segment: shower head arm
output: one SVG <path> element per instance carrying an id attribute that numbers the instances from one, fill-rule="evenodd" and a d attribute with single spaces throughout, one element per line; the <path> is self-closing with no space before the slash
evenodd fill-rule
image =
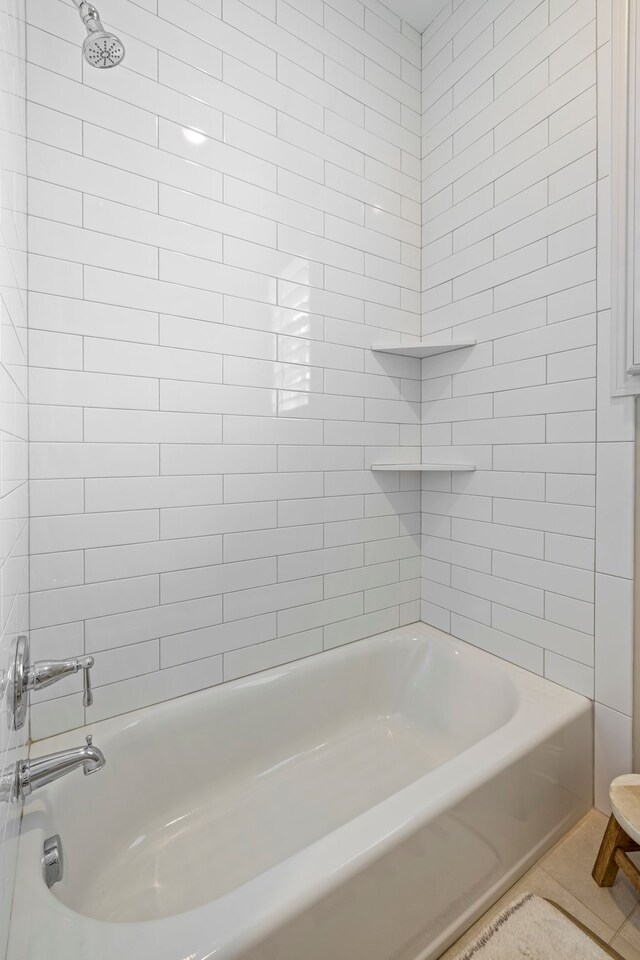
<path id="1" fill-rule="evenodd" d="M 77 9 L 84 24 L 89 32 L 96 32 L 102 29 L 99 13 L 93 5 L 85 0 L 72 0 Z"/>

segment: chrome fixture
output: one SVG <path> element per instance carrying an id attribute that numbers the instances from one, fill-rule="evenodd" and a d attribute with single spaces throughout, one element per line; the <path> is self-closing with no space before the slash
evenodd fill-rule
<path id="1" fill-rule="evenodd" d="M 85 0 L 73 0 L 87 31 L 88 35 L 83 44 L 83 55 L 87 62 L 92 66 L 99 69 L 111 68 L 120 64 L 125 57 L 125 47 L 118 37 L 104 30 L 99 14 L 95 7 Z"/>
<path id="2" fill-rule="evenodd" d="M 60 836 L 57 834 L 46 839 L 44 843 L 42 863 L 44 880 L 49 889 L 56 883 L 60 882 L 63 878 L 64 872 L 64 864 L 62 844 Z"/>
<path id="3" fill-rule="evenodd" d="M 84 656 L 62 661 L 41 661 L 31 664 L 28 638 L 24 636 L 17 637 L 14 662 L 9 681 L 9 705 L 12 712 L 13 727 L 17 730 L 23 726 L 26 718 L 29 691 L 38 691 L 45 688 L 67 676 L 83 671 L 84 690 L 83 705 L 88 708 L 93 702 L 90 672 L 95 662 L 93 656 Z"/>
<path id="4" fill-rule="evenodd" d="M 55 781 L 82 766 L 85 777 L 100 770 L 105 766 L 106 761 L 102 751 L 92 745 L 92 736 L 86 736 L 86 746 L 74 748 L 31 760 L 17 761 L 12 773 L 4 774 L 0 780 L 0 800 L 8 801 L 27 798 L 34 791 Z"/>

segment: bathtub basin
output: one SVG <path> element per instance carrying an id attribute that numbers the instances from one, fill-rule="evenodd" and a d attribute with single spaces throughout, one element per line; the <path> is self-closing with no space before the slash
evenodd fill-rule
<path id="1" fill-rule="evenodd" d="M 416 624 L 232 683 L 88 727 L 108 759 L 105 770 L 86 778 L 79 771 L 33 795 L 25 806 L 10 943 L 10 960 L 399 960 L 435 958 L 592 805 L 592 725 L 590 701 L 422 624 Z M 63 839 L 65 879 L 49 891 L 43 881 L 41 859 L 44 839 L 56 833 Z M 32 756 L 76 745 L 80 731 L 34 744 Z"/>

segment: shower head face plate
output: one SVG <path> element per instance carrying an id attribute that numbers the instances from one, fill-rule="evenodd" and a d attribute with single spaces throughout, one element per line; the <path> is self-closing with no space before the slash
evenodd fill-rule
<path id="1" fill-rule="evenodd" d="M 83 53 L 86 60 L 93 67 L 99 69 L 111 68 L 120 64 L 124 58 L 125 50 L 121 41 L 115 35 L 102 31 L 96 31 L 89 34 L 83 44 Z"/>

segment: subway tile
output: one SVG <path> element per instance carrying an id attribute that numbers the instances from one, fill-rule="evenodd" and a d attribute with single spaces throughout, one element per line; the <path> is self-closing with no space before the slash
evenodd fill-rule
<path id="1" fill-rule="evenodd" d="M 588 538 L 583 538 L 547 533 L 545 537 L 545 560 L 593 571 L 595 567 L 595 546 L 594 541 Z"/>
<path id="2" fill-rule="evenodd" d="M 594 604 L 581 601 L 558 594 L 547 592 L 545 596 L 545 613 L 546 619 L 563 625 L 581 632 L 594 634 Z"/>
<path id="3" fill-rule="evenodd" d="M 496 469 L 507 471 L 542 471 L 548 474 L 558 473 L 595 474 L 595 445 L 591 443 L 576 443 L 557 444 L 548 442 L 542 445 L 536 444 L 513 444 L 494 447 L 494 465 Z"/>
<path id="4" fill-rule="evenodd" d="M 58 589 L 64 587 L 81 585 L 84 581 L 84 556 L 82 551 L 66 551 L 61 553 L 37 554 L 31 554 L 29 567 L 30 583 L 30 590 L 34 592 Z"/>
<path id="5" fill-rule="evenodd" d="M 147 245 L 153 247 L 154 260 L 153 269 L 147 275 L 157 276 L 157 253 L 155 248 L 160 247 L 217 261 L 222 259 L 222 235 L 215 230 L 183 222 L 184 219 L 171 218 L 99 198 L 85 196 L 83 205 L 84 233 L 89 229 L 100 234 L 127 238 L 130 243 L 125 246 L 125 250 L 135 249 L 134 243 Z M 103 255 L 95 265 L 109 266 Z M 142 271 L 123 266 L 124 271 L 138 273 Z"/>
<path id="6" fill-rule="evenodd" d="M 96 668 L 94 685 L 95 689 L 111 684 L 150 674 L 158 670 L 159 666 L 159 647 L 157 641 L 148 641 L 140 644 L 134 644 L 125 650 L 117 649 L 100 653 L 95 658 Z"/>
<path id="7" fill-rule="evenodd" d="M 494 604 L 492 612 L 492 625 L 504 632 L 544 648 L 557 654 L 590 666 L 594 664 L 594 646 L 593 637 L 518 611 Z"/>
<path id="8" fill-rule="evenodd" d="M 158 469 L 158 448 L 155 444 L 63 443 L 34 443 L 31 452 L 31 476 L 35 479 L 63 479 L 96 477 L 117 477 L 152 476 L 156 474 Z"/>
<path id="9" fill-rule="evenodd" d="M 33 179 L 30 183 L 29 190 L 29 211 L 32 216 L 41 218 L 46 217 L 54 219 L 58 222 L 78 226 L 82 225 L 82 194 L 66 187 Z"/>
<path id="10" fill-rule="evenodd" d="M 330 213 L 344 220 L 362 225 L 365 218 L 365 203 L 378 202 L 382 209 L 394 211 L 401 207 L 400 195 L 385 191 L 343 168 L 325 162 L 325 184 L 320 184 L 287 170 L 279 170 L 278 183 L 279 196 L 270 199 L 269 208 L 274 210 L 274 219 L 307 230 L 314 223 L 318 223 L 322 212 Z M 238 194 L 244 195 L 244 184 L 238 184 Z"/>
<path id="11" fill-rule="evenodd" d="M 157 280 L 88 267 L 84 271 L 85 297 L 89 300 L 112 306 L 167 313 L 177 316 L 187 316 L 193 319 L 207 320 L 220 314 L 221 293 L 205 288 L 181 284 L 172 280 Z M 174 263 L 170 261 L 166 266 L 169 276 L 178 276 L 181 263 L 180 258 Z M 199 261 L 198 275 L 202 275 L 206 261 Z M 198 276 L 187 275 L 189 281 L 197 280 Z"/>
<path id="12" fill-rule="evenodd" d="M 462 591 L 495 603 L 499 603 L 536 616 L 541 616 L 543 609 L 543 593 L 539 587 L 513 581 L 508 578 L 503 574 L 511 572 L 506 563 L 500 575 L 501 568 L 496 570 L 495 561 L 493 567 L 497 575 L 489 575 L 457 567 L 452 567 L 452 586 Z M 522 563 L 524 558 L 518 558 Z M 507 555 L 514 559 L 513 555 Z"/>
<path id="13" fill-rule="evenodd" d="M 595 527 L 595 510 L 589 507 L 527 501 L 515 499 L 494 499 L 494 511 L 493 518 L 495 522 L 516 526 L 542 530 L 547 532 L 564 534 L 570 536 L 594 537 Z"/>
<path id="14" fill-rule="evenodd" d="M 219 383 L 222 378 L 222 361 L 219 356 L 197 351 L 142 344 L 124 344 L 111 340 L 100 340 L 86 337 L 84 344 L 84 367 L 86 371 L 146 377 Z"/>
<path id="15" fill-rule="evenodd" d="M 502 526 L 496 523 L 481 523 L 453 518 L 451 532 L 452 539 L 460 541 L 466 544 L 472 544 L 519 555 L 542 559 L 544 555 L 544 535 L 539 531 L 522 529 L 506 526 Z"/>
<path id="16" fill-rule="evenodd" d="M 224 478 L 224 498 L 226 503 L 275 500 L 284 501 L 300 498 L 313 498 L 322 496 L 323 480 L 321 473 L 301 472 L 297 473 L 263 473 L 256 475 L 227 473 Z"/>
<path id="17" fill-rule="evenodd" d="M 401 116 L 400 103 L 394 96 L 385 92 L 363 78 L 362 73 L 359 77 L 351 68 L 347 68 L 337 61 L 328 57 L 325 62 L 325 81 L 339 90 L 349 95 L 392 120 L 399 122 Z"/>
<path id="18" fill-rule="evenodd" d="M 594 182 L 594 171 L 590 157 L 596 146 L 596 131 L 594 121 L 589 121 L 559 140 L 547 146 L 546 139 L 547 125 L 544 121 L 535 128 L 537 136 L 526 133 L 500 152 L 508 158 L 518 148 L 515 165 L 500 171 L 501 175 L 496 181 L 496 200 L 503 201 L 544 178 L 549 177 L 549 191 L 550 201 L 554 202 L 575 191 Z M 578 174 L 572 182 L 568 179 L 570 166 L 575 166 L 574 174 Z"/>
<path id="19" fill-rule="evenodd" d="M 276 106 L 271 96 L 267 103 L 255 88 L 251 93 L 233 81 L 232 65 L 245 66 L 231 57 L 223 58 L 224 70 L 224 83 L 216 76 L 159 51 L 159 84 L 157 90 L 163 102 L 154 112 L 169 119 L 173 119 L 187 127 L 219 137 L 220 133 L 215 126 L 215 121 L 221 114 L 233 116 L 268 132 L 274 132 L 276 120 Z M 178 108 L 172 115 L 167 108 L 168 92 L 167 87 L 179 94 L 176 98 Z M 269 83 L 269 78 L 259 73 L 263 83 Z M 213 114 L 212 121 L 206 124 L 207 114 Z M 191 117 L 185 108 L 191 108 Z M 198 112 L 193 110 L 197 104 Z"/>
<path id="20" fill-rule="evenodd" d="M 221 200 L 222 177 L 220 171 L 211 169 L 211 149 L 208 155 L 203 155 L 203 163 L 193 163 L 189 143 L 184 139 L 183 132 L 169 121 L 163 121 L 161 151 L 150 145 L 131 141 L 117 134 L 86 124 L 84 128 L 84 156 L 101 164 L 156 181 L 156 197 L 153 209 L 157 203 L 157 183 L 161 182 L 178 188 L 194 191 L 214 200 Z M 269 176 L 269 166 L 263 167 L 256 163 L 253 175 L 257 178 Z M 212 143 L 203 134 L 203 144 Z M 178 132 L 186 146 L 178 139 Z M 91 191 L 100 195 L 100 190 Z"/>
<path id="21" fill-rule="evenodd" d="M 267 529 L 275 526 L 276 511 L 274 503 L 224 504 L 209 506 L 172 507 L 161 510 L 161 537 L 168 540 L 181 539 L 186 537 L 209 536 L 251 530 Z"/>
<path id="22" fill-rule="evenodd" d="M 286 220 L 287 211 L 283 209 L 276 195 L 227 176 L 225 180 L 225 203 L 160 182 L 158 189 L 158 210 L 168 226 L 176 224 L 183 250 L 186 243 L 192 248 L 203 244 L 203 230 L 210 238 L 206 250 L 218 254 L 219 235 L 239 237 L 269 246 L 275 246 L 275 225 L 272 220 Z M 170 244 L 170 249 L 179 249 L 174 239 L 164 241 Z M 179 220 L 198 228 L 194 230 L 179 225 Z M 272 202 L 259 202 L 258 197 L 263 195 Z"/>
<path id="23" fill-rule="evenodd" d="M 596 674 L 595 679 L 595 698 L 598 702 L 628 715 L 632 715 L 633 639 L 633 582 L 627 579 L 597 573 L 596 578 L 595 653 Z"/>
<path id="24" fill-rule="evenodd" d="M 495 302 L 498 309 L 506 308 L 541 295 L 551 295 L 568 287 L 580 285 L 588 280 L 593 275 L 595 268 L 595 250 L 590 250 L 559 262 L 527 272 L 525 276 L 503 283 L 495 293 Z"/>
<path id="25" fill-rule="evenodd" d="M 284 635 L 323 626 L 362 615 L 364 611 L 362 592 L 334 598 L 296 606 L 279 612 L 278 617 L 279 632 Z"/>
<path id="26" fill-rule="evenodd" d="M 172 604 L 155 605 L 147 608 L 104 616 L 90 617 L 85 626 L 85 648 L 87 653 L 126 646 L 149 639 L 160 638 L 182 632 L 208 627 L 222 622 L 222 605 L 220 596 Z"/>
<path id="27" fill-rule="evenodd" d="M 192 443 L 211 444 L 220 443 L 222 439 L 222 417 L 206 414 L 171 413 L 133 410 L 122 411 L 91 408 L 84 411 L 84 442 L 143 443 Z"/>
<path id="28" fill-rule="evenodd" d="M 248 589 L 276 582 L 276 562 L 274 558 L 254 559 L 244 562 L 225 562 L 213 567 L 204 567 L 167 572 L 160 575 L 160 589 L 163 603 L 173 603 L 216 595 L 226 595 L 231 591 Z"/>
<path id="29" fill-rule="evenodd" d="M 274 638 L 276 631 L 276 614 L 267 614 L 262 616 L 180 633 L 165 637 L 160 642 L 160 660 L 162 668 L 170 667 L 179 663 L 190 662 L 203 659 L 233 650 L 238 650 L 256 643 L 261 643 Z"/>
<path id="30" fill-rule="evenodd" d="M 31 524 L 31 539 L 33 552 L 43 553 L 86 548 L 92 546 L 109 546 L 117 544 L 157 540 L 159 529 L 157 511 L 130 511 L 121 513 L 87 514 L 35 518 Z"/>
<path id="31" fill-rule="evenodd" d="M 82 352 L 82 340 L 77 337 L 62 333 L 53 333 L 45 331 L 31 330 L 29 334 L 29 364 L 34 367 L 44 367 L 71 370 L 81 370 L 83 365 Z"/>
<path id="32" fill-rule="evenodd" d="M 152 410 L 157 408 L 157 386 L 152 380 L 139 377 L 113 376 L 90 373 L 41 368 L 33 370 L 30 377 L 30 392 L 31 402 L 37 404 L 51 404 L 63 406 L 90 406 Z"/>
<path id="33" fill-rule="evenodd" d="M 248 417 L 259 416 L 269 417 L 276 414 L 276 390 L 221 384 L 209 384 L 186 381 L 167 380 L 160 383 L 160 405 L 162 410 L 184 412 L 227 414 L 235 416 L 244 415 Z"/>
<path id="34" fill-rule="evenodd" d="M 202 351 L 215 354 L 248 357 L 260 359 L 275 359 L 277 346 L 276 335 L 255 330 L 244 330 L 219 322 L 212 321 L 191 320 L 187 318 L 160 315 L 160 344 L 178 348 Z M 217 361 L 213 358 L 211 365 L 212 369 Z"/>
<path id="35" fill-rule="evenodd" d="M 274 447 L 262 446 L 256 452 L 252 447 L 239 445 L 204 443 L 188 444 L 162 444 L 160 455 L 160 472 L 164 475 L 181 475 L 185 473 L 192 475 L 205 474 L 209 475 L 241 472 L 259 474 L 276 468 L 276 451 Z"/>
<path id="36" fill-rule="evenodd" d="M 364 507 L 362 495 L 337 494 L 317 498 L 279 501 L 278 510 L 278 520 L 280 526 L 304 524 L 310 514 L 319 521 L 325 522 L 334 522 L 361 518 L 364 514 Z"/>
<path id="37" fill-rule="evenodd" d="M 84 576 L 87 583 L 116 579 L 123 579 L 148 574 L 161 574 L 172 571 L 200 567 L 207 567 L 222 562 L 222 537 L 216 536 L 180 540 L 162 541 L 154 539 L 146 543 L 131 543 L 121 546 L 93 546 L 85 551 Z"/>
<path id="38" fill-rule="evenodd" d="M 247 270 L 228 264 L 221 265 L 199 258 L 160 249 L 159 270 L 160 280 L 177 287 L 181 286 L 190 289 L 194 288 L 203 291 L 209 291 L 234 296 L 245 295 L 250 298 L 275 303 L 276 295 L 276 277 L 261 275 L 256 264 L 255 269 Z M 195 319 L 208 319 L 196 316 Z"/>
<path id="39" fill-rule="evenodd" d="M 546 378 L 546 366 L 542 357 L 510 363 L 501 364 L 490 368 L 454 374 L 452 384 L 454 396 L 479 395 L 485 393 L 495 393 L 516 388 L 523 388 L 544 383 Z"/>
<path id="40" fill-rule="evenodd" d="M 546 499 L 551 502 L 590 506 L 595 506 L 596 498 L 596 476 L 586 475 L 560 474 L 549 474 L 546 478 Z"/>
<path id="41" fill-rule="evenodd" d="M 289 418 L 283 419 L 266 416 L 237 416 L 230 412 L 224 417 L 224 434 L 225 442 L 233 444 L 306 444 L 313 445 L 322 443 L 323 425 L 319 421 Z"/>
<path id="42" fill-rule="evenodd" d="M 469 536 L 466 529 L 464 540 L 440 537 L 426 534 L 422 536 L 421 553 L 423 558 L 435 560 L 439 563 L 452 564 L 486 573 L 491 573 L 491 555 L 490 548 L 485 545 L 480 546 L 473 543 L 473 536 Z M 451 532 L 454 528 L 454 523 L 459 524 L 455 529 L 460 530 L 460 521 L 451 521 Z M 476 529 L 483 525 L 475 524 Z M 427 526 L 423 524 L 423 531 Z"/>
<path id="43" fill-rule="evenodd" d="M 630 716 L 596 701 L 594 709 L 594 796 L 596 808 L 609 815 L 611 811 L 609 799 L 609 788 L 613 779 L 628 772 L 632 767 L 632 721 Z"/>
<path id="44" fill-rule="evenodd" d="M 575 692 L 592 699 L 594 691 L 594 672 L 593 668 L 586 666 L 575 661 L 546 650 L 544 662 L 544 676 L 548 679 Z"/>
<path id="45" fill-rule="evenodd" d="M 93 89 L 87 84 L 70 79 L 31 63 L 27 69 L 29 88 L 29 99 L 36 103 L 64 113 L 68 111 L 70 102 L 78 120 L 95 123 L 98 118 L 105 126 L 130 140 L 138 141 L 154 145 L 156 140 L 156 121 L 154 115 L 148 110 L 141 109 L 133 104 Z"/>
<path id="46" fill-rule="evenodd" d="M 93 336 L 135 342 L 158 343 L 158 315 L 149 311 L 110 306 L 106 304 L 31 293 L 29 299 L 30 328 L 85 336 Z"/>
<path id="47" fill-rule="evenodd" d="M 325 575 L 325 595 L 328 599 L 365 590 L 375 589 L 399 582 L 399 565 L 396 561 L 389 563 L 372 565 Z M 382 606 L 389 606 L 385 602 Z"/>
<path id="48" fill-rule="evenodd" d="M 30 253 L 28 257 L 29 288 L 36 292 L 58 296 L 80 297 L 82 290 L 82 281 L 83 267 L 80 263 L 62 260 L 51 257 L 45 257 Z"/>
<path id="49" fill-rule="evenodd" d="M 633 575 L 634 559 L 634 444 L 618 442 L 614 443 L 599 443 L 597 456 L 596 537 L 596 563 L 598 573 L 630 579 Z"/>
<path id="50" fill-rule="evenodd" d="M 81 514 L 84 509 L 84 483 L 82 479 L 61 480 L 53 479 L 45 479 L 41 480 L 32 480 L 30 484 L 30 517 L 34 517 L 73 514 Z"/>
<path id="51" fill-rule="evenodd" d="M 328 650 L 348 643 L 392 629 L 399 625 L 398 609 L 391 607 L 385 609 L 346 619 L 336 623 L 327 624 L 324 628 L 324 649 Z"/>
<path id="52" fill-rule="evenodd" d="M 333 574 L 339 571 L 341 576 L 346 570 L 358 568 L 363 570 L 363 544 L 354 544 L 345 546 L 300 552 L 288 555 L 284 554 L 278 555 L 278 580 L 282 582 L 290 580 L 304 579 L 320 575 Z"/>
<path id="53" fill-rule="evenodd" d="M 573 319 L 502 338 L 494 343 L 494 357 L 496 364 L 511 362 L 534 356 L 542 356 L 593 345 L 596 341 L 596 321 L 595 314 Z"/>
<path id="54" fill-rule="evenodd" d="M 153 576 L 147 576 L 118 581 L 67 587 L 32 594 L 30 615 L 32 627 L 36 628 L 63 623 L 68 623 L 93 617 L 100 617 L 148 608 L 154 608 L 158 601 L 158 578 Z"/>
<path id="55" fill-rule="evenodd" d="M 484 624 L 454 613 L 451 619 L 451 630 L 452 634 L 501 658 L 516 664 L 542 676 L 544 668 L 544 652 L 540 647 L 509 635 Z"/>
<path id="56" fill-rule="evenodd" d="M 474 595 L 464 589 L 458 589 L 430 580 L 425 580 L 423 584 L 422 595 L 428 602 L 444 609 L 448 609 L 452 613 L 468 617 L 477 622 L 490 624 L 491 606 L 487 598 Z"/>
<path id="57" fill-rule="evenodd" d="M 170 29 L 163 28 L 169 45 L 164 47 L 165 39 L 155 45 L 170 52 L 175 52 L 176 26 L 181 30 L 180 37 L 182 49 L 187 53 L 186 60 L 204 71 L 212 71 L 211 62 L 212 54 L 205 53 L 213 48 L 237 56 L 246 62 L 253 63 L 266 74 L 272 75 L 275 67 L 275 53 L 243 31 L 240 27 L 218 16 L 212 15 L 209 7 L 191 12 L 188 4 L 182 0 L 158 0 L 158 20 L 151 17 L 154 29 L 167 21 L 172 25 Z M 181 31 L 188 31 L 188 43 Z"/>
<path id="58" fill-rule="evenodd" d="M 490 420 L 474 421 L 462 421 L 453 423 L 452 438 L 453 445 L 475 443 L 500 444 L 515 444 L 519 443 L 540 444 L 545 443 L 545 418 L 541 416 L 523 417 L 496 417 Z M 497 463 L 493 465 L 497 470 Z"/>
<path id="59" fill-rule="evenodd" d="M 273 530 L 245 532 L 225 535 L 224 558 L 225 564 L 261 557 L 272 557 L 319 549 L 323 546 L 323 529 L 321 524 L 309 524 L 302 526 L 290 526 Z"/>
<path id="60" fill-rule="evenodd" d="M 496 396 L 494 410 L 496 416 L 518 416 L 547 413 L 551 414 L 595 409 L 595 380 L 581 380 L 573 383 L 552 384 L 506 391 Z"/>
<path id="61" fill-rule="evenodd" d="M 592 602 L 594 593 L 593 580 L 593 571 L 551 562 L 506 554 L 494 553 L 493 560 L 493 570 L 496 575 L 544 590 L 557 590 L 567 596 L 587 602 Z"/>
<path id="62" fill-rule="evenodd" d="M 223 497 L 222 478 L 217 476 L 179 476 L 124 477 L 108 478 L 103 477 L 84 480 L 86 512 L 93 512 L 207 505 L 221 502 Z"/>
<path id="63" fill-rule="evenodd" d="M 306 606 L 320 601 L 322 594 L 322 578 L 312 577 L 307 579 L 244 590 L 227 594 L 224 599 L 224 622 L 240 619 L 244 617 L 251 616 L 288 609 L 299 606 Z"/>
<path id="64" fill-rule="evenodd" d="M 486 470 L 481 470 L 473 473 L 455 475 L 452 479 L 452 490 L 456 492 L 518 500 L 525 499 L 532 501 L 545 500 L 545 475 L 539 473 L 525 474 Z"/>

